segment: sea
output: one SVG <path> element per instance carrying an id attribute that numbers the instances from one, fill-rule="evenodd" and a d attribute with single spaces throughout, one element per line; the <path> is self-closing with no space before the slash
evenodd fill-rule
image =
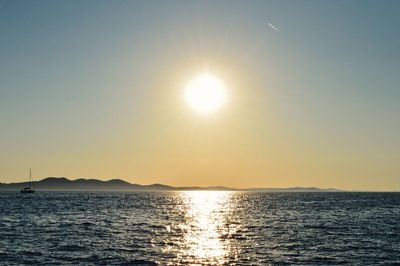
<path id="1" fill-rule="evenodd" d="M 400 265 L 400 193 L 304 192 L 281 192 L 180 191 L 176 192 L 62 192 L 38 191 L 34 194 L 25 194 L 9 191 L 0 193 L 0 265 L 232 265 Z"/>

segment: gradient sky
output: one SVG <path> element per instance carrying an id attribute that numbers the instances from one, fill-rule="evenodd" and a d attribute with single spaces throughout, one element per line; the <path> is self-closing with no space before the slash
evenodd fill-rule
<path id="1" fill-rule="evenodd" d="M 172 185 L 220 185 L 240 187 L 268 187 L 311 186 L 369 190 L 400 190 L 400 1 L 298 1 L 31 1 L 0 1 L 0 182 L 26 181 L 28 170 L 32 166 L 35 179 L 51 176 L 64 176 L 72 178 L 123 178 L 130 182 L 146 184 L 157 182 Z M 183 101 L 183 88 L 189 80 L 205 70 L 224 80 L 229 94 L 228 102 L 220 111 L 208 116 L 195 114 Z M 268 22 L 280 30 L 269 27 Z"/>

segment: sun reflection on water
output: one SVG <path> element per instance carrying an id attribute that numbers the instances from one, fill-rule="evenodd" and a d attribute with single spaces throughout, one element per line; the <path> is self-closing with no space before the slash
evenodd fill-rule
<path id="1" fill-rule="evenodd" d="M 219 264 L 226 263 L 230 252 L 228 243 L 223 239 L 231 233 L 229 225 L 227 222 L 229 214 L 232 210 L 232 204 L 230 200 L 231 196 L 231 192 L 219 191 L 187 191 L 180 194 L 185 210 L 185 223 L 180 225 L 185 233 L 183 239 L 183 252 L 182 256 L 189 258 L 192 262 L 203 263 L 208 263 L 213 262 Z"/>

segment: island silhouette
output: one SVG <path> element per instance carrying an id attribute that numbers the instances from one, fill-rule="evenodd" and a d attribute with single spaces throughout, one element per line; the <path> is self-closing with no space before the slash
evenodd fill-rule
<path id="1" fill-rule="evenodd" d="M 35 189 L 40 190 L 78 191 L 80 190 L 101 191 L 172 191 L 195 190 L 213 190 L 236 191 L 267 191 L 286 192 L 284 191 L 293 192 L 336 192 L 341 190 L 330 188 L 325 189 L 314 187 L 300 187 L 278 188 L 234 188 L 222 186 L 207 186 L 209 187 L 191 186 L 179 187 L 160 184 L 153 184 L 147 185 L 133 184 L 121 179 L 113 179 L 105 181 L 96 179 L 88 179 L 82 178 L 74 180 L 71 180 L 65 177 L 48 177 L 38 181 L 33 181 L 32 185 Z M 28 182 L 21 182 L 17 183 L 0 183 L 0 190 L 18 190 L 28 185 Z"/>

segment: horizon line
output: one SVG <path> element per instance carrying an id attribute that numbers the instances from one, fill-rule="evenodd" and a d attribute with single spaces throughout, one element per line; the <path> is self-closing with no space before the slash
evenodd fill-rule
<path id="1" fill-rule="evenodd" d="M 122 178 L 111 178 L 106 180 L 95 178 L 78 178 L 72 179 L 68 177 L 62 176 L 48 176 L 36 181 L 32 181 L 33 183 L 40 182 L 47 179 L 51 178 L 58 179 L 65 179 L 72 182 L 79 180 L 84 180 L 91 181 L 89 180 L 104 182 L 108 182 L 113 180 L 117 180 L 125 182 L 130 185 L 134 185 L 147 187 L 152 186 L 165 186 L 170 188 L 173 190 L 174 188 L 179 190 L 187 188 L 191 190 L 195 190 L 196 188 L 200 190 L 207 189 L 217 191 L 219 190 L 211 188 L 220 188 L 224 190 L 231 191 L 251 191 L 274 190 L 294 190 L 298 189 L 298 191 L 306 190 L 308 191 L 313 190 L 317 190 L 329 192 L 369 192 L 400 192 L 400 190 L 375 190 L 353 189 L 345 189 L 333 187 L 326 188 L 314 186 L 299 186 L 299 185 L 284 187 L 269 187 L 265 186 L 261 187 L 234 187 L 222 185 L 211 185 L 207 186 L 193 185 L 183 185 L 185 186 L 168 185 L 161 183 L 142 184 L 136 183 L 132 183 Z M 24 181 L 20 182 L 16 182 L 6 183 L 0 182 L 0 185 L 15 185 L 30 182 L 28 181 Z"/>

